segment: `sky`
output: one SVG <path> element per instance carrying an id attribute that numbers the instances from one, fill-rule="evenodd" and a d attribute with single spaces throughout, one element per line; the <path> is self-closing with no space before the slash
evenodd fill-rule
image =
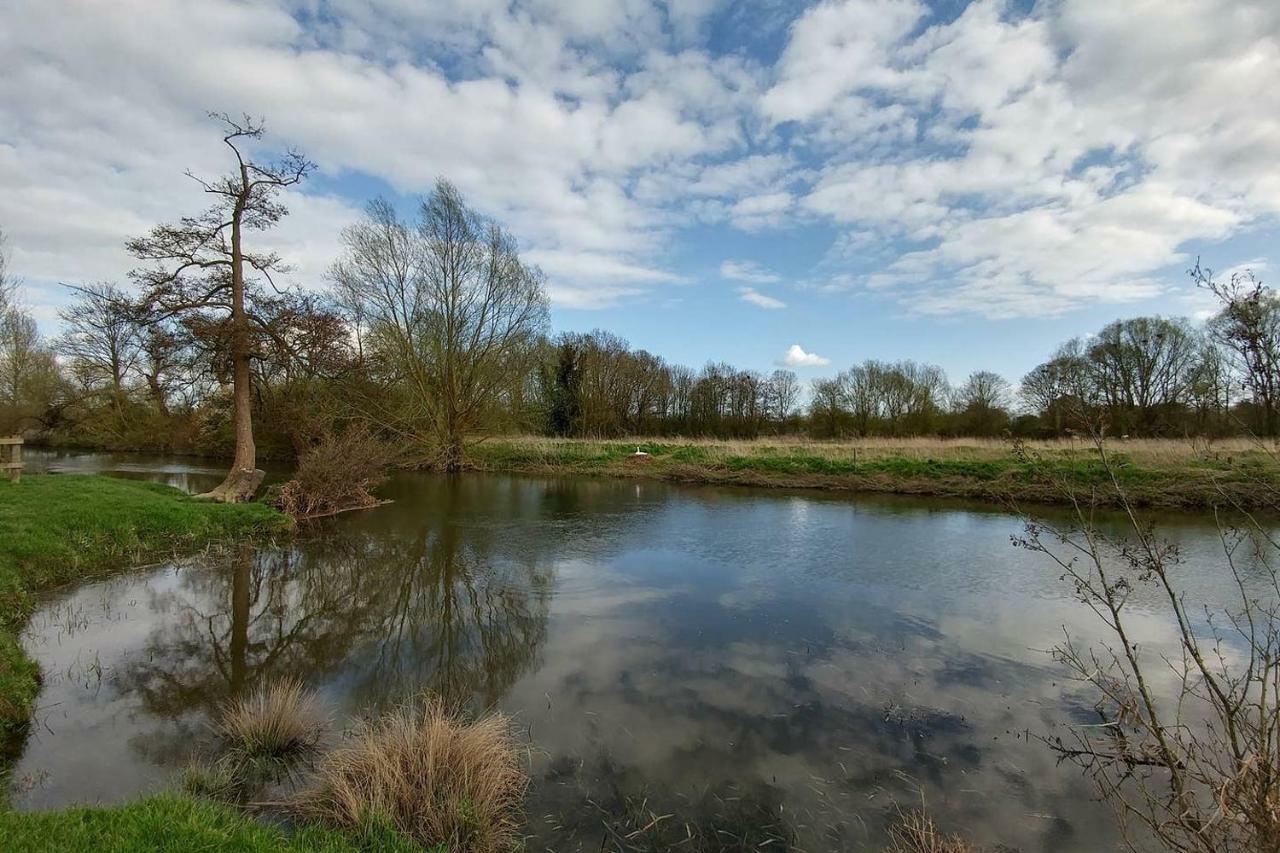
<path id="1" fill-rule="evenodd" d="M 829 0 L 817 4 L 683 0 L 0 0 L 0 222 L 27 304 L 51 335 L 71 284 L 128 278 L 127 238 L 206 205 L 197 185 L 183 174 L 218 175 L 229 163 L 209 111 L 265 117 L 269 135 L 263 155 L 296 146 L 319 165 L 315 176 L 286 199 L 292 215 L 261 241 L 286 255 L 297 287 L 322 290 L 344 226 L 358 219 L 369 198 L 383 195 L 408 213 L 441 176 L 515 234 L 525 257 L 548 275 L 553 330 L 607 329 L 671 361 L 696 366 L 715 359 L 764 372 L 785 365 L 809 380 L 868 358 L 911 358 L 941 364 L 956 382 L 973 369 L 993 369 L 1015 380 L 1067 339 L 1128 315 L 1206 316 L 1213 304 L 1185 273 L 1198 256 L 1217 271 L 1251 268 L 1265 280 L 1280 236 L 1280 7 L 1276 0 L 974 0 Z"/>

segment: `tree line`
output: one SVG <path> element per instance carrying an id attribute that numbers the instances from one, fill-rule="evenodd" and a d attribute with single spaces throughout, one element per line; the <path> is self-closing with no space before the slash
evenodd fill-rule
<path id="1" fill-rule="evenodd" d="M 417 461 L 452 470 L 462 466 L 468 441 L 505 431 L 584 437 L 651 435 L 743 438 L 796 433 L 817 438 L 920 435 L 1059 436 L 1088 428 L 1141 436 L 1221 435 L 1248 432 L 1275 436 L 1280 426 L 1280 299 L 1249 272 L 1221 280 L 1197 264 L 1191 279 L 1218 298 L 1220 310 L 1204 324 L 1160 316 L 1116 320 L 1091 336 L 1067 341 L 1015 385 L 992 371 L 976 371 L 955 386 L 937 365 L 870 360 L 805 385 L 788 369 L 762 373 L 715 362 L 696 369 L 673 364 L 606 331 L 550 333 L 544 275 L 521 258 L 516 241 L 500 224 L 474 211 L 454 186 L 442 180 L 408 218 L 380 199 L 342 233 L 342 253 L 320 291 L 282 286 L 283 259 L 258 247 L 258 235 L 288 215 L 280 192 L 305 180 L 314 166 L 295 150 L 268 161 L 252 156 L 264 134 L 262 122 L 216 115 L 232 166 L 224 177 L 196 182 L 210 206 L 127 242 L 136 266 L 126 287 L 112 281 L 75 285 L 57 336 L 46 340 L 21 302 L 0 231 L 0 433 L 20 432 L 58 443 L 227 455 L 235 461 L 216 497 L 237 500 L 257 487 L 258 455 L 290 457 L 356 421 L 412 451 Z"/>

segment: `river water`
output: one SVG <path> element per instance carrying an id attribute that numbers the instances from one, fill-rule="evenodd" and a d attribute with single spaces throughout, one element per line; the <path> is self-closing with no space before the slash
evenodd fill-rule
<path id="1" fill-rule="evenodd" d="M 644 834 L 657 850 L 695 831 L 729 849 L 878 850 L 895 809 L 925 803 L 941 824 L 978 842 L 1029 851 L 1098 851 L 1117 847 L 1114 821 L 1077 769 L 1059 765 L 1037 736 L 1061 734 L 1064 722 L 1089 720 L 1089 703 L 1045 652 L 1068 631 L 1087 640 L 1102 634 L 1044 557 L 1010 545 L 1021 520 L 993 508 L 949 502 L 676 486 L 642 480 L 400 475 L 384 488 L 391 505 L 326 520 L 279 546 L 248 547 L 150 567 L 51 597 L 32 621 L 24 640 L 47 674 L 34 732 L 14 770 L 16 807 L 35 809 L 124 800 L 171 785 L 193 756 L 212 750 L 209 720 L 226 698 L 282 676 L 297 676 L 319 691 L 337 725 L 428 690 L 475 709 L 495 708 L 514 716 L 530 744 L 529 850 L 601 850 L 610 822 L 621 835 L 671 814 Z M 104 471 L 198 490 L 218 482 L 219 466 L 136 456 L 32 454 L 33 470 Z M 1184 548 L 1184 588 L 1195 601 L 1214 602 L 1228 590 L 1216 528 L 1205 518 L 1170 516 L 1160 527 Z M 1140 590 L 1132 606 L 1133 631 L 1147 649 L 1170 645 L 1173 635 L 1154 598 Z"/>

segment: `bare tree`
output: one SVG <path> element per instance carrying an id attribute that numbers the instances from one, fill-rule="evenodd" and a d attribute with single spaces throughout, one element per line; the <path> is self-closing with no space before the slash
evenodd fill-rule
<path id="1" fill-rule="evenodd" d="M 379 200 L 370 204 L 365 220 L 344 230 L 345 254 L 331 272 L 345 304 L 359 303 L 370 327 L 369 345 L 378 348 L 388 376 L 406 393 L 397 406 L 379 406 L 379 423 L 417 440 L 434 444 L 433 464 L 448 471 L 463 467 L 465 443 L 491 418 L 511 375 L 530 372 L 548 317 L 543 273 L 521 261 L 514 238 L 506 230 L 469 208 L 456 188 L 442 180 L 421 206 L 418 221 L 413 227 L 401 221 L 389 203 Z"/>
<path id="2" fill-rule="evenodd" d="M 1221 312 L 1210 322 L 1210 333 L 1236 357 L 1244 385 L 1261 411 L 1262 428 L 1266 436 L 1276 437 L 1280 426 L 1277 408 L 1280 404 L 1280 297 L 1258 280 L 1252 271 L 1233 274 L 1227 282 L 1216 280 L 1212 271 L 1198 264 L 1189 272 L 1197 285 L 1208 290 L 1216 296 L 1222 305 Z"/>
<path id="3" fill-rule="evenodd" d="M 117 286 L 107 281 L 83 287 L 72 287 L 78 296 L 73 303 L 58 313 L 65 329 L 55 346 L 67 358 L 71 369 L 88 390 L 105 389 L 109 396 L 110 404 L 118 415 L 123 409 L 126 393 L 126 382 L 140 362 L 144 337 L 138 309 L 131 298 Z"/>
<path id="4" fill-rule="evenodd" d="M 1012 396 L 1011 387 L 1007 380 L 992 371 L 974 371 L 956 391 L 953 402 L 956 411 L 962 416 L 964 425 L 969 432 L 980 435 L 992 435 L 1008 422 L 1008 410 L 1011 405 Z"/>
<path id="5" fill-rule="evenodd" d="M 1125 838 L 1133 850 L 1146 847 L 1134 827 L 1142 828 L 1170 851 L 1270 853 L 1280 849 L 1280 582 L 1275 561 L 1280 545 L 1268 527 L 1243 514 L 1244 529 L 1222 528 L 1224 568 L 1233 602 L 1220 610 L 1190 603 L 1178 583 L 1181 555 L 1174 544 L 1161 540 L 1127 500 L 1114 465 L 1099 436 L 1094 444 L 1112 490 L 1127 516 L 1128 536 L 1107 536 L 1094 523 L 1091 504 L 1058 479 L 1058 487 L 1074 501 L 1075 523 L 1066 529 L 1031 519 L 1017 544 L 1048 556 L 1073 586 L 1078 599 L 1098 617 L 1111 640 L 1084 647 L 1069 635 L 1053 654 L 1095 696 L 1098 724 L 1072 726 L 1072 737 L 1048 740 L 1059 755 L 1085 768 L 1117 815 Z M 1139 640 L 1131 601 L 1146 586 L 1174 627 L 1175 648 L 1169 651 Z M 1023 448 L 1024 459 L 1039 462 Z"/>
<path id="6" fill-rule="evenodd" d="M 9 270 L 9 255 L 7 249 L 7 240 L 4 230 L 0 227 L 0 323 L 16 305 L 16 295 L 17 283 Z"/>
<path id="7" fill-rule="evenodd" d="M 245 147 L 264 136 L 263 122 L 247 117 L 236 121 L 225 115 L 213 115 L 224 127 L 223 141 L 236 158 L 236 168 L 228 175 L 210 182 L 192 176 L 216 202 L 204 213 L 154 228 L 147 236 L 130 241 L 127 247 L 136 258 L 149 264 L 131 274 L 144 289 L 144 299 L 161 317 L 179 315 L 208 323 L 226 324 L 225 339 L 232 383 L 235 438 L 234 460 L 225 481 L 204 497 L 227 502 L 250 500 L 263 479 L 263 472 L 257 468 L 251 409 L 251 361 L 255 353 L 255 341 L 270 325 L 254 305 L 263 298 L 259 276 L 274 288 L 273 274 L 286 269 L 275 252 L 252 252 L 245 247 L 245 232 L 269 229 L 288 213 L 278 199 L 280 190 L 300 183 L 315 166 L 297 151 L 290 150 L 276 162 L 261 163 L 248 158 Z"/>

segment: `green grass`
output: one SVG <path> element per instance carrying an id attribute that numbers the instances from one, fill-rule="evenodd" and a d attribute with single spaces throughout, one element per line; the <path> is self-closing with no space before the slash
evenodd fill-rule
<path id="1" fill-rule="evenodd" d="M 289 530 L 293 524 L 286 516 L 263 504 L 228 505 L 200 502 L 168 486 L 96 476 L 31 475 L 16 484 L 0 481 L 0 739 L 10 735 L 28 722 L 39 685 L 38 667 L 23 653 L 17 637 L 33 608 L 37 595 L 55 587 L 136 565 L 144 559 L 225 539 L 264 536 Z"/>
<path id="2" fill-rule="evenodd" d="M 749 441 L 657 440 L 603 441 L 508 437 L 481 442 L 470 450 L 471 459 L 481 469 L 546 474 L 577 473 L 709 483 L 950 496 L 996 501 L 1065 502 L 1072 491 L 1082 500 L 1115 505 L 1120 497 L 1095 449 L 1086 442 L 1032 442 L 1033 461 L 1018 455 L 1009 443 L 988 439 L 871 439 L 847 442 L 815 442 L 784 438 Z M 1253 509 L 1273 505 L 1280 494 L 1280 466 L 1273 451 L 1237 440 L 1216 445 L 1168 439 L 1148 439 L 1113 443 L 1109 453 L 1116 480 L 1135 505 L 1198 510 L 1234 502 Z M 637 447 L 650 455 L 640 458 L 633 456 Z"/>
<path id="3" fill-rule="evenodd" d="M 422 853 L 422 848 L 409 842 L 389 829 L 372 825 L 354 834 L 309 824 L 289 829 L 261 823 L 233 808 L 178 795 L 160 795 L 117 807 L 69 809 L 55 812 L 21 813 L 0 811 L 0 850 L 19 850 L 40 853 L 56 851 L 93 851 L 97 853 L 121 853 L 137 851 L 181 851 L 255 853 L 317 851 L 321 853 L 354 853 L 364 851 L 383 853 Z"/>

